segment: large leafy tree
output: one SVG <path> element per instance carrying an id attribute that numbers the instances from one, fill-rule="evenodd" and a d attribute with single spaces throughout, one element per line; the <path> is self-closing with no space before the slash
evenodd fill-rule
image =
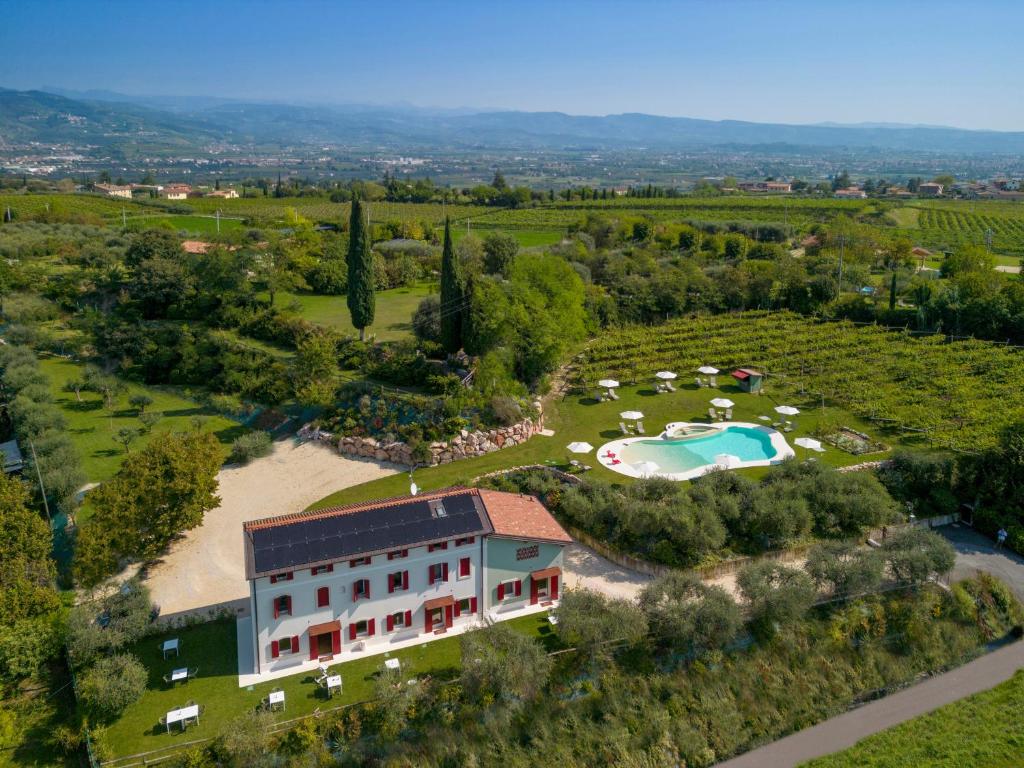
<path id="1" fill-rule="evenodd" d="M 375 284 L 373 259 L 370 244 L 370 236 L 367 230 L 361 203 L 357 195 L 353 194 L 351 208 L 349 227 L 347 301 L 353 326 L 359 330 L 360 340 L 365 340 L 365 328 L 373 324 L 375 313 Z"/>
<path id="2" fill-rule="evenodd" d="M 680 571 L 674 571 L 648 584 L 640 595 L 640 606 L 649 621 L 652 633 L 662 645 L 680 652 L 699 653 L 720 648 L 732 640 L 742 627 L 743 620 L 739 607 L 730 595 L 721 587 L 705 584 L 696 575 Z"/>
<path id="3" fill-rule="evenodd" d="M 466 286 L 460 263 L 454 252 L 450 229 L 450 221 L 446 217 L 445 224 L 441 267 L 440 308 L 441 343 L 448 352 L 457 352 L 463 345 L 463 303 L 465 299 Z"/>
<path id="4" fill-rule="evenodd" d="M 483 629 L 473 630 L 464 634 L 461 639 L 462 657 L 466 662 L 463 667 L 462 684 L 470 698 L 479 701 L 486 701 L 501 698 L 512 702 L 532 699 L 540 693 L 546 683 L 552 667 L 552 661 L 538 642 L 504 624 L 498 623 Z"/>
<path id="5" fill-rule="evenodd" d="M 89 502 L 95 513 L 80 529 L 75 558 L 75 573 L 82 583 L 90 587 L 117 570 L 122 560 L 151 558 L 160 554 L 176 535 L 201 524 L 204 513 L 218 504 L 216 475 L 222 459 L 218 442 L 212 434 L 196 431 L 168 436 L 127 457 L 117 475 L 90 494 Z"/>

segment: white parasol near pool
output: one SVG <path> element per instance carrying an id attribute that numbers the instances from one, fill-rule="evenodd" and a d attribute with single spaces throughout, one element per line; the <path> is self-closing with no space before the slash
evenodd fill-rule
<path id="1" fill-rule="evenodd" d="M 821 442 L 815 439 L 806 437 L 799 437 L 794 440 L 794 444 L 800 447 L 817 452 L 825 452 Z"/>
<path id="2" fill-rule="evenodd" d="M 631 421 L 643 419 L 644 415 L 642 412 L 634 410 L 629 410 L 621 412 L 619 415 L 622 419 Z"/>
<path id="3" fill-rule="evenodd" d="M 727 398 L 715 398 L 710 401 L 711 405 L 717 408 L 731 408 L 735 406 L 734 402 Z"/>
<path id="4" fill-rule="evenodd" d="M 643 477 L 649 477 L 658 471 L 660 467 L 657 463 L 650 461 L 641 461 L 629 465 L 638 472 Z"/>
<path id="5" fill-rule="evenodd" d="M 661 380 L 673 380 L 677 378 L 677 374 L 673 372 L 669 371 L 660 371 L 655 373 L 655 377 Z"/>
<path id="6" fill-rule="evenodd" d="M 775 408 L 774 410 L 778 413 L 783 415 L 792 416 L 798 415 L 800 412 L 798 408 L 791 406 L 786 405 L 782 405 Z"/>
<path id="7" fill-rule="evenodd" d="M 582 454 L 588 453 L 593 450 L 593 446 L 587 442 L 581 441 L 577 441 L 569 444 L 567 448 L 570 452 Z"/>
<path id="8" fill-rule="evenodd" d="M 617 380 L 611 379 L 603 379 L 598 381 L 599 386 L 610 389 L 615 388 L 620 386 L 620 384 Z"/>
<path id="9" fill-rule="evenodd" d="M 738 456 L 731 454 L 724 453 L 716 455 L 714 460 L 716 465 L 729 469 L 734 468 L 740 465 L 742 461 Z"/>
<path id="10" fill-rule="evenodd" d="M 697 371 L 700 373 L 707 375 L 714 375 L 720 373 L 719 369 L 712 366 L 705 365 L 698 368 Z"/>

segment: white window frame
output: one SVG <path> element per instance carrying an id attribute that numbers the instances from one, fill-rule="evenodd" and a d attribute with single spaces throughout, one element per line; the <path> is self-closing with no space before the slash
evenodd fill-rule
<path id="1" fill-rule="evenodd" d="M 393 630 L 404 629 L 406 628 L 405 621 L 405 611 L 399 611 L 392 614 L 392 626 Z"/>
<path id="2" fill-rule="evenodd" d="M 356 629 L 355 637 L 358 639 L 369 637 L 369 620 L 366 619 L 354 622 Z M 362 630 L 360 630 L 360 626 L 362 626 Z"/>
<path id="3" fill-rule="evenodd" d="M 513 579 L 502 583 L 503 587 L 503 597 L 502 602 L 513 600 L 516 599 L 515 588 L 517 580 Z"/>

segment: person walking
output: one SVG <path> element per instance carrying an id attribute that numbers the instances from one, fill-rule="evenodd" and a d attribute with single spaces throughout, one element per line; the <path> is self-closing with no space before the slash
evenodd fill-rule
<path id="1" fill-rule="evenodd" d="M 1002 548 L 1008 535 L 1008 533 L 1005 528 L 1000 528 L 997 534 L 997 538 L 996 549 Z"/>

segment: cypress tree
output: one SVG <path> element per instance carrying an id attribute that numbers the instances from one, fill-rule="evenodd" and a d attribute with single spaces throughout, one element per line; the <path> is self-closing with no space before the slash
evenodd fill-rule
<path id="1" fill-rule="evenodd" d="M 373 324 L 375 312 L 375 290 L 373 261 L 368 234 L 363 216 L 362 207 L 357 195 L 353 192 L 351 207 L 347 258 L 348 274 L 347 301 L 353 326 L 359 330 L 360 340 L 365 340 L 365 328 Z"/>
<path id="2" fill-rule="evenodd" d="M 462 346 L 462 305 L 465 294 L 465 286 L 460 264 L 455 256 L 451 238 L 449 220 L 446 216 L 445 223 L 441 270 L 440 300 L 441 304 L 441 342 L 447 352 L 457 352 Z"/>

